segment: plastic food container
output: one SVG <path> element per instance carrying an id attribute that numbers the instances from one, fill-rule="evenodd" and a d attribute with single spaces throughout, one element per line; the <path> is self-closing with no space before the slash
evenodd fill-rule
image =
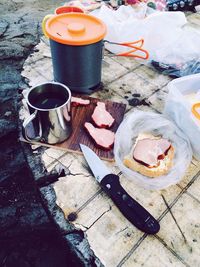
<path id="1" fill-rule="evenodd" d="M 176 184 L 181 180 L 185 173 L 191 161 L 192 157 L 192 152 L 191 148 L 190 143 L 187 137 L 172 121 L 168 119 L 163 115 L 150 112 L 136 111 L 128 113 L 123 121 L 120 125 L 116 133 L 114 147 L 114 153 L 116 162 L 118 166 L 124 175 L 131 180 L 136 184 L 146 189 L 162 189 L 174 184 Z M 173 160 L 173 165 L 167 174 L 153 178 L 148 177 L 137 172 L 125 166 L 123 162 L 124 157 L 129 154 L 137 138 L 140 133 L 150 133 L 154 136 L 161 136 L 169 140 L 174 148 L 175 153 Z"/>
<path id="2" fill-rule="evenodd" d="M 200 110 L 199 106 L 200 100 L 200 74 L 195 74 L 176 79 L 172 81 L 168 84 L 169 92 L 166 102 L 164 110 L 164 114 L 174 121 L 177 125 L 189 139 L 193 150 L 194 157 L 200 160 L 200 120 L 197 115 L 200 114 Z M 195 117 L 194 110 L 197 112 Z"/>

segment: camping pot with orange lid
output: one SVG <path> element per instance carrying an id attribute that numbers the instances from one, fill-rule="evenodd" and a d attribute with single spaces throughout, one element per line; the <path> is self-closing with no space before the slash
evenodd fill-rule
<path id="1" fill-rule="evenodd" d="M 101 83 L 101 73 L 104 42 L 104 38 L 106 34 L 106 26 L 103 21 L 89 14 L 71 12 L 73 13 L 68 13 L 56 15 L 52 15 L 48 20 L 43 20 L 43 26 L 44 34 L 49 38 L 53 65 L 54 80 L 68 86 L 72 92 L 86 93 L 91 94 Z M 140 58 L 148 59 L 148 52 L 141 48 L 143 44 L 143 39 L 132 43 L 125 43 L 120 45 L 128 46 L 132 48 L 132 50 L 126 53 L 122 53 L 117 55 L 140 57 Z M 130 54 L 138 50 L 142 51 L 144 53 L 144 57 Z M 139 43 L 139 46 L 133 45 Z"/>

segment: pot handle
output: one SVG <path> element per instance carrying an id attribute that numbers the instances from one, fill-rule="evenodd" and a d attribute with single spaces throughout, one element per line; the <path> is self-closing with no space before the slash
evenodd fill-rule
<path id="1" fill-rule="evenodd" d="M 47 20 L 53 16 L 55 16 L 53 14 L 49 14 L 45 16 L 42 21 L 42 30 L 45 36 L 45 37 L 49 38 L 46 32 L 46 28 L 45 30 L 46 26 L 46 24 Z"/>
<path id="2" fill-rule="evenodd" d="M 40 141 L 42 137 L 42 128 L 40 120 L 39 121 L 39 135 L 33 138 L 30 138 L 27 133 L 27 128 L 30 122 L 34 120 L 36 118 L 37 114 L 37 110 L 35 110 L 34 113 L 31 114 L 23 123 L 23 128 L 22 126 L 23 134 L 24 138 L 29 141 L 31 142 L 32 141 Z"/>
<path id="3" fill-rule="evenodd" d="M 116 54 L 116 56 L 124 56 L 137 58 L 146 59 L 146 61 L 149 57 L 149 54 L 147 50 L 143 49 L 142 47 L 144 43 L 144 39 L 141 39 L 136 41 L 130 42 L 119 43 L 108 41 L 109 40 L 104 40 L 104 42 L 106 42 L 110 44 L 120 45 L 133 48 L 133 49 L 130 50 L 126 52 Z M 143 53 L 144 55 L 135 54 L 133 53 L 137 51 L 139 51 Z"/>

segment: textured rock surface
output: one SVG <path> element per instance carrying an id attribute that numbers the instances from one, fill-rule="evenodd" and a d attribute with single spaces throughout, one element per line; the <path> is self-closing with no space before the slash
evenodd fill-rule
<path id="1" fill-rule="evenodd" d="M 45 11 L 44 7 L 42 12 L 35 17 L 34 10 L 28 15 L 32 1 L 26 1 L 27 6 L 21 1 L 1 1 L 0 6 L 1 19 L 0 22 L 0 56 L 1 60 L 0 65 L 0 135 L 1 149 L 0 156 L 1 160 L 0 171 L 1 203 L 1 212 L 0 229 L 8 229 L 8 232 L 2 230 L 0 235 L 10 233 L 23 231 L 35 226 L 44 228 L 44 225 L 50 223 L 39 198 L 34 182 L 34 178 L 28 166 L 22 150 L 21 144 L 18 140 L 18 105 L 19 97 L 18 90 L 25 85 L 20 74 L 24 61 L 38 41 L 40 36 L 39 23 Z"/>
<path id="2" fill-rule="evenodd" d="M 96 260 L 89 247 L 79 256 L 79 249 L 76 245 L 76 238 L 83 240 L 82 233 L 76 233 L 72 241 L 65 236 L 69 231 L 73 237 L 73 228 L 65 219 L 62 212 L 55 206 L 55 196 L 46 188 L 42 188 L 44 199 L 41 199 L 41 194 L 36 186 L 35 179 L 38 181 L 38 186 L 43 186 L 56 179 L 59 176 L 55 172 L 48 174 L 42 163 L 39 155 L 32 153 L 32 150 L 25 145 L 23 146 L 18 140 L 20 125 L 18 125 L 18 111 L 20 107 L 21 97 L 20 93 L 22 89 L 28 88 L 27 81 L 21 77 L 21 73 L 23 66 L 25 60 L 30 53 L 34 51 L 34 46 L 39 42 L 41 34 L 41 22 L 43 17 L 48 13 L 52 13 L 56 6 L 60 5 L 64 2 L 58 1 L 39 1 L 1 0 L 0 3 L 0 75 L 0 143 L 1 145 L 0 156 L 0 266 L 16 267 L 41 266 L 49 267 L 76 266 L 91 266 L 90 263 Z M 45 198 L 48 198 L 48 205 L 45 205 Z"/>

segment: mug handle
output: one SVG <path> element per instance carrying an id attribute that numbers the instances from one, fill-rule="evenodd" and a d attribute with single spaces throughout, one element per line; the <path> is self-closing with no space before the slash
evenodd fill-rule
<path id="1" fill-rule="evenodd" d="M 37 112 L 37 110 L 35 110 L 34 113 L 31 114 L 23 123 L 23 134 L 26 140 L 31 141 L 29 142 L 34 141 L 40 141 L 42 137 L 42 128 L 40 120 L 39 121 L 39 135 L 33 138 L 30 138 L 27 133 L 27 127 L 31 121 L 32 121 L 36 118 Z"/>
<path id="2" fill-rule="evenodd" d="M 53 14 L 49 14 L 47 15 L 43 18 L 42 25 L 42 30 L 45 36 L 45 37 L 49 38 L 46 32 L 46 28 L 45 30 L 47 20 L 53 16 L 55 16 Z"/>

